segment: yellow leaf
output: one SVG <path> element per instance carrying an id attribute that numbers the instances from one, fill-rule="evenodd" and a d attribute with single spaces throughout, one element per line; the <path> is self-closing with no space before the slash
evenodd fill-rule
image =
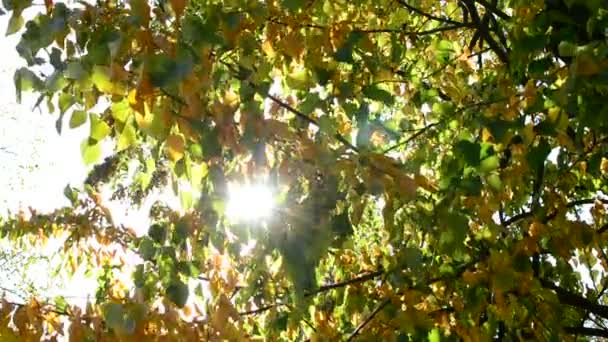
<path id="1" fill-rule="evenodd" d="M 601 162 L 600 167 L 602 174 L 608 174 L 608 159 L 606 158 L 602 158 Z"/>
<path id="2" fill-rule="evenodd" d="M 276 52 L 273 47 L 272 44 L 272 42 L 268 39 L 266 39 L 262 45 L 262 49 L 263 51 L 268 57 L 273 58 L 276 56 Z"/>
<path id="3" fill-rule="evenodd" d="M 133 89 L 129 92 L 128 96 L 128 100 L 130 107 L 134 109 L 136 111 L 141 114 L 144 114 L 144 104 L 140 97 L 139 95 L 138 97 L 138 93 L 137 89 Z"/>
<path id="4" fill-rule="evenodd" d="M 415 175 L 415 177 L 416 185 L 430 192 L 432 192 L 437 191 L 437 187 L 427 178 L 425 176 L 421 175 L 417 174 L 419 175 Z"/>
<path id="5" fill-rule="evenodd" d="M 184 155 L 185 143 L 183 136 L 174 134 L 171 135 L 166 138 L 166 150 L 169 157 L 174 162 L 182 159 Z"/>
<path id="6" fill-rule="evenodd" d="M 493 141 L 494 138 L 490 131 L 485 127 L 482 130 L 482 141 L 485 142 L 489 142 Z"/>

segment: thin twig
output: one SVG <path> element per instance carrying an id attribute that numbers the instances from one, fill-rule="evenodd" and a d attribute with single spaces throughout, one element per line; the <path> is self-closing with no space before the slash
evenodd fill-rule
<path id="1" fill-rule="evenodd" d="M 269 305 L 261 307 L 257 309 L 240 312 L 239 315 L 240 316 L 254 315 L 257 314 L 262 313 L 271 309 L 274 308 L 285 305 L 286 304 L 281 303 L 277 303 L 275 304 Z"/>
<path id="2" fill-rule="evenodd" d="M 490 3 L 485 0 L 476 0 L 474 1 L 480 4 L 484 7 L 486 8 L 486 10 L 492 13 L 502 19 L 506 20 L 510 20 L 511 18 L 509 15 L 502 11 L 494 5 Z"/>
<path id="3" fill-rule="evenodd" d="M 420 136 L 424 134 L 431 128 L 436 126 L 441 122 L 435 122 L 424 127 L 419 130 L 414 134 L 404 141 L 398 143 L 394 145 L 389 147 L 382 152 L 382 154 L 385 154 L 395 149 L 408 144 Z"/>
<path id="4" fill-rule="evenodd" d="M 481 18 L 480 18 L 473 0 L 462 0 L 469 9 L 474 26 L 478 31 L 480 35 L 488 44 L 492 50 L 498 57 L 500 61 L 507 65 L 509 64 L 509 57 L 508 52 L 502 49 L 490 34 L 487 25 L 484 25 Z"/>
<path id="5" fill-rule="evenodd" d="M 596 202 L 594 201 L 599 201 L 605 204 L 608 204 L 608 199 L 600 198 L 592 198 L 588 199 L 582 199 L 573 201 L 566 204 L 566 208 L 570 208 L 581 205 L 588 204 L 592 204 Z M 528 211 L 513 216 L 504 222 L 503 226 L 506 227 L 523 219 L 529 217 L 533 215 L 533 211 Z M 608 227 L 603 226 L 596 232 L 599 234 L 603 233 L 604 231 L 608 230 Z M 547 220 L 554 218 L 558 214 L 555 212 L 547 216 Z"/>
<path id="6" fill-rule="evenodd" d="M 362 330 L 384 307 L 390 303 L 390 299 L 385 299 L 384 301 L 380 303 L 372 313 L 368 316 L 366 320 L 362 322 L 348 338 L 346 341 L 349 342 L 353 340 Z"/>
<path id="7" fill-rule="evenodd" d="M 298 110 L 269 93 L 263 94 L 281 107 L 291 112 L 304 121 L 319 127 L 319 123 L 317 121 Z M 359 152 L 359 149 L 351 143 L 348 140 L 338 133 L 334 135 L 335 138 L 347 147 L 351 149 L 356 152 Z"/>
<path id="8" fill-rule="evenodd" d="M 397 2 L 411 11 L 416 13 L 429 19 L 440 22 L 450 24 L 466 26 L 470 26 L 469 25 L 464 23 L 452 20 L 448 18 L 441 18 L 425 12 L 418 8 L 410 5 L 404 0 L 396 0 Z"/>
<path id="9" fill-rule="evenodd" d="M 351 32 L 367 34 L 376 33 L 399 33 L 407 35 L 426 35 L 435 33 L 440 32 L 452 30 L 464 27 L 468 27 L 469 25 L 462 23 L 454 22 L 453 24 L 428 30 L 422 31 L 417 30 L 415 31 L 406 31 L 403 29 L 377 28 L 353 28 Z M 322 30 L 328 30 L 330 27 L 322 25 L 307 23 L 303 23 L 298 25 L 298 27 L 308 28 Z M 285 26 L 292 26 L 289 24 L 276 19 L 272 18 L 268 20 L 274 23 Z"/>
<path id="10" fill-rule="evenodd" d="M 374 279 L 385 274 L 384 270 L 381 270 L 370 273 L 351 279 L 341 282 L 322 286 L 315 290 L 304 294 L 306 297 L 318 294 L 319 293 L 328 291 L 334 289 L 339 288 L 358 283 L 363 282 Z"/>

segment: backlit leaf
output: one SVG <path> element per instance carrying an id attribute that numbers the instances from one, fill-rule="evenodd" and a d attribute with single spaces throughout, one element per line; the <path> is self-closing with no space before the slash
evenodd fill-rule
<path id="1" fill-rule="evenodd" d="M 118 138 L 117 145 L 117 151 L 121 151 L 131 146 L 136 143 L 137 139 L 137 134 L 135 128 L 132 124 L 126 124 Z"/>
<path id="2" fill-rule="evenodd" d="M 102 140 L 111 133 L 111 128 L 94 113 L 89 114 L 90 124 L 90 138 L 100 142 Z"/>
<path id="3" fill-rule="evenodd" d="M 94 141 L 92 143 L 90 139 L 85 139 L 81 144 L 80 148 L 81 150 L 81 154 L 83 161 L 85 165 L 89 165 L 95 163 L 100 159 L 102 150 L 101 149 L 101 143 Z"/>
<path id="4" fill-rule="evenodd" d="M 87 114 L 85 111 L 81 110 L 74 110 L 71 115 L 69 123 L 69 127 L 73 129 L 78 127 L 84 124 L 87 120 Z"/>
<path id="5" fill-rule="evenodd" d="M 23 26 L 25 22 L 21 14 L 16 12 L 15 11 L 9 20 L 6 33 L 5 35 L 8 36 L 18 32 Z"/>
<path id="6" fill-rule="evenodd" d="M 167 137 L 165 144 L 167 153 L 170 159 L 174 161 L 177 161 L 183 158 L 184 154 L 185 146 L 185 142 L 183 136 L 174 134 Z"/>

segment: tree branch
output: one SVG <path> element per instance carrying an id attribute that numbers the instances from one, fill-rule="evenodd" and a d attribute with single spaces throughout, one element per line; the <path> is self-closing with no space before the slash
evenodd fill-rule
<path id="1" fill-rule="evenodd" d="M 414 134 L 404 141 L 398 143 L 394 145 L 389 147 L 382 152 L 382 154 L 385 154 L 401 146 L 407 145 L 408 144 L 420 136 L 424 134 L 430 129 L 438 125 L 439 123 L 440 122 L 435 122 L 424 127 L 419 130 Z"/>
<path id="2" fill-rule="evenodd" d="M 341 282 L 326 285 L 322 286 L 317 289 L 307 293 L 305 293 L 305 297 L 315 295 L 319 293 L 328 291 L 334 289 L 339 288 L 358 283 L 363 282 L 374 279 L 386 273 L 382 270 L 373 272 L 351 279 Z"/>
<path id="3" fill-rule="evenodd" d="M 600 329 L 601 328 L 581 327 L 564 327 L 564 332 L 568 333 L 569 334 L 574 334 L 588 336 L 592 336 L 603 337 L 608 338 L 608 330 Z"/>
<path id="4" fill-rule="evenodd" d="M 418 8 L 410 5 L 405 1 L 407 0 L 396 0 L 397 2 L 411 11 L 416 13 L 429 19 L 440 22 L 449 24 L 465 26 L 468 26 L 468 24 L 452 20 L 448 18 L 441 18 L 425 12 Z"/>
<path id="5" fill-rule="evenodd" d="M 511 18 L 509 15 L 499 9 L 493 4 L 492 4 L 485 0 L 476 0 L 474 1 L 478 3 L 481 5 L 486 8 L 486 10 L 492 13 L 498 17 L 505 20 L 510 20 Z"/>
<path id="6" fill-rule="evenodd" d="M 608 223 L 605 224 L 597 230 L 597 233 L 601 235 L 602 234 L 608 230 Z"/>
<path id="7" fill-rule="evenodd" d="M 378 305 L 374 311 L 368 316 L 366 320 L 362 322 L 348 338 L 346 341 L 349 342 L 353 340 L 363 329 L 384 307 L 390 303 L 390 299 L 386 299 Z"/>
<path id="8" fill-rule="evenodd" d="M 398 29 L 356 29 L 352 32 L 365 33 L 401 33 L 407 35 L 411 35 L 418 36 L 431 34 L 441 32 L 448 31 L 469 26 L 461 22 L 461 24 L 455 24 L 447 26 L 444 26 L 428 30 L 422 31 L 406 31 Z"/>
<path id="9" fill-rule="evenodd" d="M 484 24 L 479 16 L 477 9 L 475 5 L 474 0 L 462 0 L 469 10 L 474 26 L 478 31 L 480 36 L 486 41 L 492 50 L 498 57 L 500 61 L 508 65 L 509 63 L 509 57 L 507 51 L 503 50 L 489 33 L 488 26 Z"/>
<path id="10" fill-rule="evenodd" d="M 385 274 L 384 270 L 379 270 L 374 272 L 373 272 L 354 278 L 345 281 L 332 284 L 324 285 L 312 291 L 304 293 L 304 297 L 309 297 L 324 292 L 334 289 L 344 287 L 346 286 L 371 280 Z M 239 314 L 240 316 L 244 316 L 257 314 L 262 313 L 276 307 L 282 306 L 286 306 L 288 304 L 280 303 L 277 303 L 265 306 L 252 310 L 241 312 Z"/>
<path id="11" fill-rule="evenodd" d="M 256 314 L 262 313 L 276 307 L 286 305 L 282 303 L 277 303 L 275 304 L 269 305 L 261 307 L 257 309 L 245 311 L 243 312 L 239 312 L 239 316 L 255 315 Z"/>
<path id="12" fill-rule="evenodd" d="M 365 34 L 374 33 L 399 33 L 407 35 L 426 35 L 440 32 L 447 31 L 469 26 L 468 24 L 456 22 L 448 26 L 445 26 L 423 31 L 406 31 L 402 29 L 379 28 L 375 29 L 353 28 L 351 32 L 361 33 Z M 330 29 L 326 26 L 308 23 L 303 23 L 298 25 L 299 27 L 310 28 L 314 29 L 325 30 Z M 286 23 L 273 18 L 268 21 L 270 21 L 276 24 L 286 26 L 291 26 Z"/>
<path id="13" fill-rule="evenodd" d="M 567 290 L 560 287 L 549 281 L 544 279 L 540 279 L 541 285 L 546 288 L 555 291 L 561 303 L 569 305 L 575 307 L 587 310 L 592 313 L 603 318 L 608 319 L 608 306 L 602 305 L 595 303 L 588 299 L 578 294 L 573 293 Z"/>
<path id="14" fill-rule="evenodd" d="M 599 201 L 603 203 L 608 205 L 608 199 L 600 198 L 591 198 L 589 199 L 582 199 L 573 201 L 566 204 L 566 208 L 571 208 L 577 206 L 587 204 L 592 204 L 596 201 Z M 529 217 L 533 215 L 533 211 L 528 211 L 513 216 L 504 222 L 503 226 L 506 227 L 523 219 Z M 608 228 L 605 224 L 596 232 L 599 234 L 605 232 Z M 553 218 L 558 214 L 555 212 L 547 216 L 547 221 Z"/>
<path id="15" fill-rule="evenodd" d="M 314 125 L 318 127 L 320 125 L 317 121 L 298 110 L 274 96 L 269 93 L 263 94 L 281 107 L 291 112 L 304 121 Z M 338 133 L 337 132 L 334 136 L 336 139 L 349 148 L 356 152 L 359 152 L 359 149 L 347 140 L 343 136 Z"/>

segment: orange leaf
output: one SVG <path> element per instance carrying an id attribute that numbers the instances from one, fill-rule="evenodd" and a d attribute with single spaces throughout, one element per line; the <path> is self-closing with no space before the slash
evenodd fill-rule
<path id="1" fill-rule="evenodd" d="M 175 12 L 176 18 L 179 21 L 184 11 L 187 4 L 187 0 L 171 0 L 170 3 L 173 10 Z"/>
<path id="2" fill-rule="evenodd" d="M 184 155 L 185 143 L 183 136 L 174 134 L 171 135 L 166 138 L 166 150 L 169 157 L 172 161 L 177 161 L 183 158 Z"/>
<path id="3" fill-rule="evenodd" d="M 47 14 L 51 13 L 51 12 L 53 8 L 53 0 L 45 0 L 44 2 L 47 13 Z"/>
<path id="4" fill-rule="evenodd" d="M 303 37 L 299 34 L 295 32 L 292 32 L 286 36 L 281 42 L 282 47 L 285 53 L 289 56 L 293 58 L 298 58 L 303 53 L 305 49 Z"/>
<path id="5" fill-rule="evenodd" d="M 148 26 L 148 25 L 150 21 L 150 7 L 147 0 L 131 0 L 130 3 L 131 8 L 133 12 L 142 22 L 143 26 Z"/>

